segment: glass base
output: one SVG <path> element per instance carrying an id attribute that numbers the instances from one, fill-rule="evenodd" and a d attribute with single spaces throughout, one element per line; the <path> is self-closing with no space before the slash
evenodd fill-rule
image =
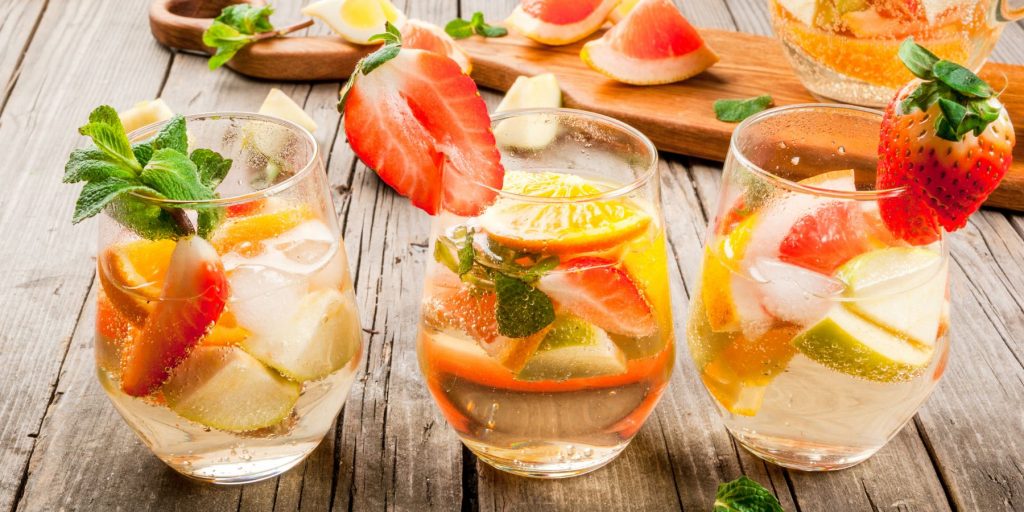
<path id="1" fill-rule="evenodd" d="M 170 467 L 182 475 L 194 480 L 220 485 L 239 485 L 253 483 L 279 476 L 300 463 L 311 453 L 316 444 L 311 448 L 303 452 L 272 458 L 266 458 L 245 462 L 237 462 L 211 463 L 200 466 L 186 462 L 182 462 L 175 460 L 164 460 Z"/>
<path id="2" fill-rule="evenodd" d="M 463 439 L 463 443 L 482 461 L 499 470 L 521 476 L 543 479 L 557 479 L 577 476 L 592 472 L 604 466 L 616 458 L 628 446 L 629 440 L 613 447 L 597 447 L 577 444 L 544 442 L 518 447 L 514 449 L 495 447 Z"/>
<path id="3" fill-rule="evenodd" d="M 871 448 L 828 445 L 752 433 L 729 428 L 728 430 L 743 447 L 760 458 L 782 467 L 804 471 L 833 471 L 849 468 L 866 460 L 879 450 L 881 446 Z"/>

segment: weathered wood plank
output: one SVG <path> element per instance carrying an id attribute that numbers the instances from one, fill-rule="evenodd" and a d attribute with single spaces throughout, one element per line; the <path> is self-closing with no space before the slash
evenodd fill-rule
<path id="1" fill-rule="evenodd" d="M 5 0 L 0 2 L 0 48 L 5 49 L 0 55 L 0 87 L 0 111 L 1 113 L 24 63 L 23 59 L 35 33 L 36 28 L 46 7 L 46 2 L 42 1 L 33 2 L 16 0 Z"/>
<path id="2" fill-rule="evenodd" d="M 0 250 L 7 269 L 0 278 L 0 352 L 7 370 L 0 382 L 0 509 L 11 509 L 21 488 L 41 421 L 54 393 L 59 369 L 92 278 L 95 231 L 87 227 L 73 228 L 69 221 L 76 190 L 59 182 L 64 162 L 70 149 L 83 142 L 76 130 L 92 107 L 115 96 L 150 94 L 157 89 L 167 63 L 166 53 L 146 38 L 147 29 L 136 22 L 146 14 L 142 3 L 127 6 L 118 2 L 85 0 L 47 11 L 24 58 L 25 63 L 0 120 L 0 149 L 8 158 L 0 173 L 6 183 L 0 203 L 0 236 L 5 242 Z M 101 76 L 96 73 L 106 63 L 112 64 Z M 115 29 L 121 38 L 103 37 Z M 124 40 L 137 40 L 136 44 L 124 46 Z"/>

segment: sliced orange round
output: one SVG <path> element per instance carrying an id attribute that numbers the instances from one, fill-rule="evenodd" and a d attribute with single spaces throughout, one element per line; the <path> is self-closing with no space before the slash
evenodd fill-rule
<path id="1" fill-rule="evenodd" d="M 159 298 L 175 244 L 172 240 L 138 240 L 110 246 L 102 253 L 99 262 L 98 277 L 105 293 L 117 310 L 134 325 L 141 327 L 149 313 L 151 303 Z"/>
<path id="2" fill-rule="evenodd" d="M 313 212 L 306 206 L 293 206 L 283 208 L 270 212 L 235 218 L 222 224 L 212 236 L 211 242 L 219 254 L 234 252 L 251 257 L 263 251 L 262 241 L 278 236 L 296 227 L 300 224 L 313 218 Z"/>
<path id="3" fill-rule="evenodd" d="M 562 253 L 578 253 L 605 250 L 637 237 L 647 229 L 652 219 L 650 213 L 633 200 L 621 197 L 605 199 L 595 197 L 611 189 L 611 185 L 588 180 L 576 175 L 550 172 L 533 173 L 515 171 L 506 173 L 503 191 L 533 198 L 580 198 L 570 202 L 544 202 L 503 196 L 479 218 L 483 230 L 495 241 L 514 248 L 539 252 Z"/>

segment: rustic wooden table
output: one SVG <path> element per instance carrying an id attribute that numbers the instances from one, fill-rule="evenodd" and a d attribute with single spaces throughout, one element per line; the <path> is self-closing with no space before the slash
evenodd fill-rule
<path id="1" fill-rule="evenodd" d="M 170 52 L 151 39 L 144 0 L 0 0 L 0 177 L 0 293 L 0 510 L 495 510 L 709 510 L 717 484 L 744 473 L 775 490 L 787 510 L 1024 510 L 1024 216 L 986 210 L 975 215 L 967 228 L 953 236 L 953 357 L 941 385 L 919 414 L 875 457 L 852 469 L 829 475 L 786 471 L 754 458 L 731 441 L 693 371 L 685 348 L 680 348 L 673 385 L 624 456 L 595 474 L 564 481 L 535 481 L 504 475 L 480 463 L 464 449 L 432 403 L 419 375 L 413 344 L 427 244 L 428 218 L 385 186 L 355 158 L 341 136 L 335 105 L 339 84 L 275 84 L 248 80 L 226 70 L 210 73 L 203 58 Z M 120 108 L 160 95 L 178 112 L 257 109 L 270 86 L 278 86 L 303 104 L 318 122 L 336 206 L 352 263 L 368 344 L 365 365 L 333 432 L 305 463 L 278 478 L 250 486 L 221 488 L 193 483 L 177 475 L 148 452 L 114 410 L 95 379 L 92 348 L 95 283 L 95 223 L 73 228 L 69 221 L 77 188 L 59 184 L 68 151 L 85 143 L 75 132 L 93 106 L 108 102 Z M 701 236 L 718 188 L 719 164 L 668 155 L 661 164 L 664 207 L 668 222 L 678 333 L 683 333 L 684 310 L 699 270 Z M 770 34 L 764 0 L 690 0 L 683 5 L 684 13 L 698 25 Z M 482 9 L 491 20 L 508 13 L 516 0 L 398 0 L 409 15 L 438 23 Z M 1024 25 L 1010 25 L 993 58 L 1024 64 Z M 279 0 L 276 21 L 297 19 L 300 0 Z M 490 103 L 500 96 L 484 93 Z"/>

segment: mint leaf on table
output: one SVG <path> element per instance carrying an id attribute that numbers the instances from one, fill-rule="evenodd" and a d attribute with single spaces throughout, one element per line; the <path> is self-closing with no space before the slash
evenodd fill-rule
<path id="1" fill-rule="evenodd" d="M 260 7 L 245 3 L 240 3 L 225 7 L 220 14 L 215 20 L 236 28 L 243 33 L 248 34 L 271 31 L 274 27 L 269 20 L 270 15 L 274 12 L 272 6 L 268 5 Z"/>
<path id="2" fill-rule="evenodd" d="M 512 338 L 522 338 L 535 334 L 554 321 L 555 316 L 553 304 L 547 295 L 526 282 L 496 272 L 493 278 L 497 298 L 496 307 L 496 317 L 498 330 L 501 335 Z"/>
<path id="3" fill-rule="evenodd" d="M 247 45 L 257 40 L 256 34 L 273 32 L 274 28 L 268 17 L 274 12 L 271 6 L 256 7 L 246 3 L 225 7 L 203 34 L 203 44 L 216 49 L 216 53 L 209 59 L 208 65 L 211 70 L 217 69 L 234 57 L 237 52 Z"/>
<path id="4" fill-rule="evenodd" d="M 190 207 L 198 210 L 200 235 L 204 236 L 224 217 L 220 207 L 200 205 L 158 205 L 148 202 L 144 198 L 181 201 L 201 201 L 218 198 L 215 188 L 230 167 L 231 161 L 210 150 L 195 150 L 195 161 L 187 155 L 187 139 L 184 116 L 176 116 L 163 126 L 151 141 L 132 145 L 115 110 L 108 106 L 100 106 L 90 114 L 89 123 L 80 128 L 81 133 L 91 137 L 95 147 L 73 150 L 65 167 L 64 183 L 86 182 L 77 201 L 72 221 L 78 223 L 106 209 L 113 218 L 142 237 L 150 239 L 171 238 L 189 235 L 193 230 L 191 223 L 181 208 Z"/>
<path id="5" fill-rule="evenodd" d="M 739 122 L 749 117 L 770 107 L 774 104 L 773 98 L 768 95 L 763 95 L 757 97 L 745 99 L 726 99 L 716 100 L 713 106 L 717 119 L 721 121 L 734 123 Z"/>
<path id="6" fill-rule="evenodd" d="M 383 45 L 375 51 L 358 61 L 348 80 L 340 91 L 337 110 L 343 114 L 348 95 L 359 75 L 366 75 L 381 65 L 397 56 L 401 50 L 402 38 L 399 29 L 389 22 L 385 22 L 385 32 L 377 34 L 369 38 L 369 41 L 383 41 Z"/>
<path id="7" fill-rule="evenodd" d="M 509 31 L 503 27 L 491 25 L 486 23 L 482 12 L 478 11 L 472 15 L 470 20 L 459 18 L 454 19 L 447 23 L 444 30 L 454 39 L 462 39 L 470 37 L 475 34 L 489 38 L 506 36 Z"/>
<path id="8" fill-rule="evenodd" d="M 727 483 L 719 484 L 712 512 L 784 512 L 778 500 L 772 493 L 755 481 L 744 476 Z"/>

